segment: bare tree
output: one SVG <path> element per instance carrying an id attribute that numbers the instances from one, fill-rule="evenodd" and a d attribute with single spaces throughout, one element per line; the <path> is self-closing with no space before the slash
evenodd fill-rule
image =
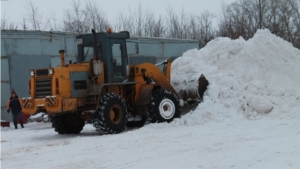
<path id="1" fill-rule="evenodd" d="M 31 23 L 33 31 L 34 30 L 41 30 L 42 18 L 42 16 L 39 12 L 38 7 L 34 4 L 32 0 L 28 0 L 26 5 L 25 8 L 27 12 L 25 16 L 27 21 L 30 23 Z"/>
<path id="2" fill-rule="evenodd" d="M 136 29 L 135 34 L 138 36 L 143 36 L 142 32 L 144 24 L 143 22 L 144 18 L 144 13 L 142 12 L 142 8 L 140 3 L 136 12 L 135 10 L 135 12 L 134 16 L 136 13 L 135 23 Z"/>
<path id="3" fill-rule="evenodd" d="M 27 24 L 26 20 L 27 22 L 26 17 L 23 16 L 21 24 L 21 26 L 23 30 L 27 30 L 28 28 Z"/>
<path id="4" fill-rule="evenodd" d="M 1 30 L 17 30 L 18 28 L 18 24 L 13 22 L 9 22 L 6 17 L 6 14 L 3 14 L 1 17 Z"/>
<path id="5" fill-rule="evenodd" d="M 148 10 L 143 14 L 143 17 L 139 17 L 141 18 L 137 21 L 141 23 L 140 24 L 141 30 L 139 30 L 141 35 L 143 36 L 150 37 L 164 37 L 165 30 L 164 23 L 161 16 L 156 17 L 154 13 Z M 141 22 L 141 19 L 143 19 L 143 22 Z"/>
<path id="6" fill-rule="evenodd" d="M 109 26 L 109 24 L 105 16 L 105 13 L 101 10 L 96 2 L 91 0 L 88 0 L 86 3 L 85 9 L 83 11 L 84 16 L 85 20 L 85 25 L 90 29 L 92 28 L 96 30 L 97 31 L 105 31 Z M 91 30 L 87 30 L 89 31 Z"/>
<path id="7" fill-rule="evenodd" d="M 165 36 L 172 38 L 187 39 L 188 37 L 188 32 L 189 24 L 187 15 L 183 9 L 182 8 L 182 12 L 178 15 L 174 12 L 173 8 L 169 5 L 167 9 L 167 21 L 166 25 L 167 31 L 167 35 Z"/>
<path id="8" fill-rule="evenodd" d="M 201 46 L 204 46 L 211 40 L 215 37 L 215 31 L 213 29 L 212 25 L 212 21 L 215 16 L 215 15 L 208 11 L 204 11 L 198 18 L 198 21 L 200 25 L 200 29 L 199 31 L 200 37 L 198 38 Z"/>
<path id="9" fill-rule="evenodd" d="M 79 0 L 72 0 L 70 5 L 71 7 L 71 9 L 67 9 L 65 12 L 65 16 L 63 20 L 63 29 L 64 31 L 73 32 L 77 32 L 81 33 L 86 31 L 85 30 L 86 25 L 84 25 L 84 14 L 82 9 L 81 8 L 81 4 Z"/>
<path id="10" fill-rule="evenodd" d="M 234 39 L 242 36 L 246 39 L 251 38 L 255 33 L 257 29 L 267 28 L 273 33 L 293 43 L 294 45 L 300 47 L 296 44 L 298 41 L 299 33 L 299 0 L 288 0 L 284 1 L 280 0 L 237 0 L 237 1 L 227 6 L 223 6 L 223 16 L 219 25 L 218 36 L 227 36 Z"/>
<path id="11" fill-rule="evenodd" d="M 7 26 L 6 27 L 7 23 L 7 20 L 5 16 L 5 14 L 1 16 L 1 30 L 5 30 Z"/>
<path id="12" fill-rule="evenodd" d="M 49 16 L 47 18 L 48 26 L 48 30 L 54 31 L 58 31 L 62 30 L 61 25 L 59 23 L 55 14 L 51 12 Z"/>
<path id="13" fill-rule="evenodd" d="M 71 9 L 66 9 L 65 14 L 63 21 L 63 30 L 66 31 L 83 33 L 84 32 L 90 32 L 92 28 L 96 30 L 94 31 L 105 31 L 109 26 L 109 24 L 105 16 L 105 12 L 101 10 L 98 4 L 93 0 L 87 0 L 84 7 L 79 0 L 72 0 L 71 5 Z"/>
<path id="14" fill-rule="evenodd" d="M 213 39 L 215 35 L 212 24 L 212 20 L 216 16 L 208 11 L 203 12 L 198 15 L 188 14 L 182 9 L 181 13 L 178 14 L 174 12 L 173 8 L 169 5 L 166 11 L 165 21 L 163 16 L 156 16 L 153 12 L 146 10 L 142 9 L 140 4 L 136 10 L 130 10 L 128 15 L 123 14 L 121 13 L 118 18 L 118 22 L 114 25 L 116 30 L 128 30 L 134 36 L 162 37 L 174 38 L 185 39 L 192 39 L 199 40 L 202 46 L 206 45 L 206 43 Z"/>
<path id="15" fill-rule="evenodd" d="M 118 19 L 117 17 L 117 22 L 115 27 L 116 31 L 126 30 L 130 32 L 132 35 L 133 33 L 133 20 L 130 19 L 130 17 L 126 17 L 128 16 L 121 14 L 123 13 L 120 13 Z"/>
<path id="16" fill-rule="evenodd" d="M 159 16 L 154 24 L 154 28 L 153 37 L 164 37 L 165 35 L 166 30 L 165 26 L 164 21 L 163 21 L 161 16 Z"/>
<path id="17" fill-rule="evenodd" d="M 146 29 L 145 26 L 149 26 L 149 24 L 145 22 L 150 21 L 150 22 L 152 21 L 148 19 L 150 19 L 147 12 L 143 12 L 146 10 L 143 10 L 141 4 L 139 4 L 138 8 L 132 10 L 130 7 L 128 14 L 120 13 L 118 19 L 117 17 L 117 22 L 114 27 L 115 27 L 115 29 L 119 31 L 122 30 L 126 30 L 130 32 L 132 36 L 147 36 L 149 30 Z M 149 15 L 151 15 L 150 12 Z"/>

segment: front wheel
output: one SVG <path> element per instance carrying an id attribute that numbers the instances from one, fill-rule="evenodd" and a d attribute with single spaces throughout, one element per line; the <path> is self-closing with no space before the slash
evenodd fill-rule
<path id="1" fill-rule="evenodd" d="M 114 134 L 119 133 L 124 131 L 125 127 L 127 124 L 127 109 L 125 104 L 121 97 L 119 95 L 111 93 L 106 93 L 108 94 L 105 94 L 101 97 L 98 110 L 95 112 L 93 122 L 94 128 L 95 126 L 100 135 L 101 134 Z"/>
<path id="2" fill-rule="evenodd" d="M 51 118 L 52 123 L 52 127 L 56 129 L 54 130 L 59 133 L 57 134 L 79 134 L 82 130 L 85 124 L 85 122 L 80 116 L 78 113 L 66 113 L 68 114 L 59 115 L 52 117 Z"/>
<path id="3" fill-rule="evenodd" d="M 173 121 L 174 117 L 175 118 L 181 117 L 180 116 L 179 102 L 176 96 L 171 92 L 167 90 L 162 89 L 158 89 L 153 92 L 150 102 L 148 105 L 148 110 L 150 121 L 151 122 L 153 123 L 158 122 L 158 123 L 163 122 L 169 122 Z"/>

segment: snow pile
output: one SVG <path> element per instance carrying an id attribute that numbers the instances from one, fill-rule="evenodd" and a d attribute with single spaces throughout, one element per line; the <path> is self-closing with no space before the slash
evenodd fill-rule
<path id="1" fill-rule="evenodd" d="M 175 124 L 183 124 L 187 125 L 202 124 L 208 121 L 240 120 L 245 117 L 249 119 L 257 119 L 262 117 L 266 114 L 278 118 L 284 117 L 299 118 L 300 106 L 300 50 L 292 46 L 292 44 L 274 35 L 268 30 L 258 30 L 254 37 L 246 41 L 242 38 L 236 40 L 232 40 L 228 38 L 218 38 L 208 43 L 206 47 L 199 50 L 194 49 L 186 52 L 172 63 L 172 84 L 199 78 L 203 73 L 210 83 L 207 90 L 204 95 L 204 102 L 198 105 L 195 111 L 191 112 L 179 119 L 175 120 Z M 187 87 L 182 85 L 175 88 L 178 91 Z"/>
<path id="2" fill-rule="evenodd" d="M 49 118 L 48 114 L 47 114 L 43 112 L 39 113 L 38 113 L 34 115 L 32 115 L 28 118 L 27 122 L 39 122 L 44 121 L 45 122 L 49 122 L 50 119 Z"/>

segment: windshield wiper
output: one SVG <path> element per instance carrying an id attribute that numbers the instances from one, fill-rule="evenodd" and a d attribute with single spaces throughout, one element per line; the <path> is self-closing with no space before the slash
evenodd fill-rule
<path id="1" fill-rule="evenodd" d="M 88 53 L 89 51 L 89 47 L 85 55 L 84 60 L 85 61 Z"/>
<path id="2" fill-rule="evenodd" d="M 86 58 L 90 48 L 89 47 L 85 55 L 84 60 L 84 62 Z M 91 41 L 90 40 L 89 45 L 91 45 Z"/>

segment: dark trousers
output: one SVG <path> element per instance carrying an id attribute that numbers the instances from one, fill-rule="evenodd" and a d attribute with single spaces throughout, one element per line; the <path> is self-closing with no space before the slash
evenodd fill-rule
<path id="1" fill-rule="evenodd" d="M 22 117 L 22 113 L 20 112 L 16 113 L 12 113 L 13 118 L 13 122 L 15 126 L 15 128 L 19 128 L 17 126 L 17 119 L 16 119 L 17 117 L 19 121 L 22 127 L 23 127 Z"/>

